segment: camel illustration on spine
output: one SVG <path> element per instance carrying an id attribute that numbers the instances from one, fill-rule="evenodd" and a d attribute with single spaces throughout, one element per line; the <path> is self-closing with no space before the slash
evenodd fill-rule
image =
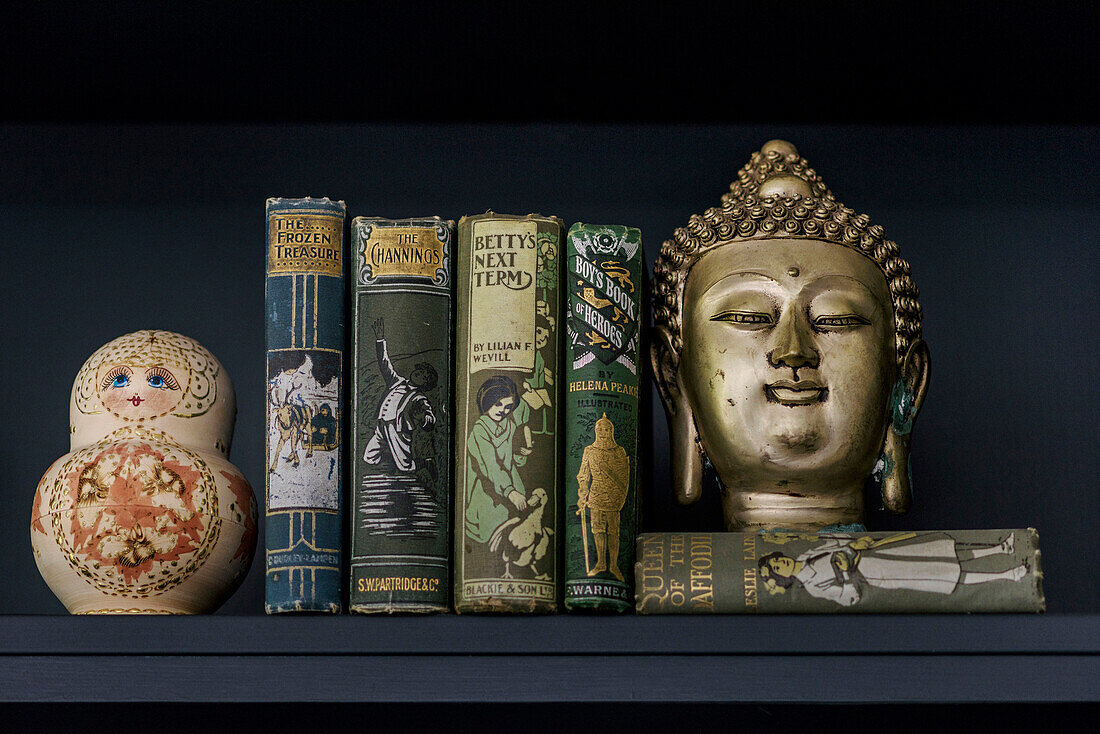
<path id="1" fill-rule="evenodd" d="M 560 347 L 560 251 L 563 229 L 557 217 L 499 215 L 491 212 L 461 219 L 458 225 L 456 383 L 455 609 L 460 612 L 552 612 L 558 610 L 557 559 L 561 470 L 559 444 Z"/>
<path id="2" fill-rule="evenodd" d="M 353 299 L 353 436 L 350 553 L 350 609 L 356 613 L 439 612 L 449 611 L 450 589 L 449 554 L 450 549 L 451 443 L 451 328 L 453 223 L 435 217 L 395 220 L 358 216 L 351 224 L 356 266 Z"/>
<path id="3" fill-rule="evenodd" d="M 343 440 L 344 247 L 345 203 L 326 199 L 268 199 L 266 210 L 267 233 L 266 328 L 267 365 L 266 518 L 266 612 L 339 612 L 341 607 L 341 568 Z"/>
<path id="4" fill-rule="evenodd" d="M 566 475 L 565 496 L 565 606 L 569 609 L 628 611 L 633 607 L 633 565 L 638 509 L 638 458 L 640 305 L 642 289 L 642 254 L 640 229 L 578 223 L 569 228 L 566 251 L 566 287 L 568 303 L 565 394 Z"/>

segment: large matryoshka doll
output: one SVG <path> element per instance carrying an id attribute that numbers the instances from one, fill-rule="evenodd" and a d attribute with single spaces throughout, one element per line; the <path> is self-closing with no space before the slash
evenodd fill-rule
<path id="1" fill-rule="evenodd" d="M 242 473 L 227 460 L 237 411 L 231 380 L 217 359 L 196 341 L 172 332 L 150 330 L 131 333 L 107 343 L 87 360 L 74 382 L 70 404 L 71 451 L 56 461 L 39 482 L 31 518 L 31 540 L 39 571 L 52 590 L 72 614 L 173 613 L 208 613 L 214 611 L 236 590 L 251 565 L 257 537 L 257 507 L 252 489 Z"/>

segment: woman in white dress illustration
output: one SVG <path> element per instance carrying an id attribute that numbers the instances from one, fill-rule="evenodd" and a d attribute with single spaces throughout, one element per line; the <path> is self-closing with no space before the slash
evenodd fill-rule
<path id="1" fill-rule="evenodd" d="M 916 591 L 949 595 L 960 585 L 980 584 L 998 580 L 1018 582 L 1028 574 L 1027 562 L 999 572 L 973 571 L 963 568 L 968 561 L 996 554 L 1011 556 L 1014 552 L 1014 533 L 995 545 L 962 548 L 948 533 L 906 533 L 876 540 L 867 536 L 855 539 L 846 536 L 825 538 L 825 542 L 792 558 L 780 552 L 767 554 L 758 560 L 759 573 L 770 593 L 779 595 L 798 583 L 811 596 L 830 600 L 846 607 L 858 603 L 868 588 Z"/>

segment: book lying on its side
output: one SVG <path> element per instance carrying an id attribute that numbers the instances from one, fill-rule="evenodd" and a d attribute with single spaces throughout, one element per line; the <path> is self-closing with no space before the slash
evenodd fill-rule
<path id="1" fill-rule="evenodd" d="M 1041 612 L 1045 610 L 1037 531 L 1030 529 L 846 533 L 761 532 L 757 533 L 656 533 L 639 535 L 636 569 L 636 608 L 639 613 L 819 613 L 842 612 L 895 613 L 996 612 Z"/>
<path id="2" fill-rule="evenodd" d="M 353 409 L 351 425 L 350 580 L 350 608 L 353 613 L 441 612 L 450 610 L 450 523 L 452 406 L 451 311 L 453 223 L 436 217 L 398 220 L 356 217 L 352 224 L 354 270 L 351 398 Z"/>
<path id="3" fill-rule="evenodd" d="M 456 467 L 454 600 L 457 612 L 554 612 L 558 604 L 558 537 L 561 471 L 559 410 L 560 366 L 560 257 L 563 229 L 557 217 L 499 215 L 491 212 L 459 220 L 457 248 L 455 462 Z"/>
<path id="4" fill-rule="evenodd" d="M 343 438 L 341 434 L 345 297 L 344 235 L 345 203 L 324 198 L 268 199 L 266 207 L 267 236 L 266 325 L 267 373 L 266 508 L 266 554 L 265 607 L 267 613 L 292 612 L 339 612 L 341 607 L 341 570 Z"/>
<path id="5" fill-rule="evenodd" d="M 567 609 L 629 611 L 633 603 L 633 567 L 638 511 L 638 438 L 640 391 L 640 311 L 642 287 L 641 230 L 615 225 L 606 226 L 577 223 L 569 228 L 566 251 L 567 335 L 565 350 L 565 571 L 564 602 Z"/>

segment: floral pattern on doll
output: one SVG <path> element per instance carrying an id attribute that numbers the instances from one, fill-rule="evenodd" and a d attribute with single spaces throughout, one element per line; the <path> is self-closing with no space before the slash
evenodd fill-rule
<path id="1" fill-rule="evenodd" d="M 149 596 L 175 586 L 197 569 L 216 543 L 220 526 L 214 480 L 203 462 L 184 450 L 156 447 L 148 441 L 131 440 L 97 445 L 77 453 L 62 472 L 54 497 L 53 518 L 56 535 L 71 564 L 95 587 L 129 596 Z"/>

